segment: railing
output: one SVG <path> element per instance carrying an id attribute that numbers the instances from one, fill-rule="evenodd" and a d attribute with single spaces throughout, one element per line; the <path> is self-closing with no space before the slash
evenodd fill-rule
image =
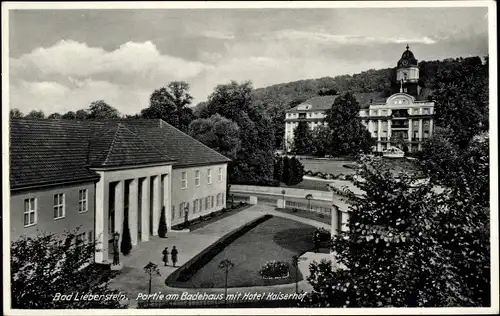
<path id="1" fill-rule="evenodd" d="M 321 191 L 301 189 L 290 188 L 276 187 L 254 186 L 250 185 L 231 185 L 230 194 L 245 193 L 249 194 L 253 193 L 255 194 L 274 195 L 278 199 L 283 196 L 283 191 L 285 191 L 285 196 L 295 198 L 305 198 L 306 195 L 311 194 L 313 195 L 313 199 L 317 200 L 330 201 L 332 200 L 332 193 L 327 191 Z"/>
<path id="2" fill-rule="evenodd" d="M 331 208 L 324 205 L 317 205 L 319 204 L 313 202 L 309 203 L 306 202 L 286 201 L 286 208 L 297 209 L 313 212 L 329 215 L 331 212 Z"/>

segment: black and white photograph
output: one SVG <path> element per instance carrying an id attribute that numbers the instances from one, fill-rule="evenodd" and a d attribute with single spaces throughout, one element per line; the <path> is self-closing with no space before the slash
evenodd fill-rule
<path id="1" fill-rule="evenodd" d="M 7 2 L 2 2 L 2 66 L 3 310 L 6 315 L 159 315 L 252 314 L 305 315 L 348 314 L 495 314 L 499 313 L 498 214 L 497 77 L 496 2 L 488 1 L 235 2 Z"/>

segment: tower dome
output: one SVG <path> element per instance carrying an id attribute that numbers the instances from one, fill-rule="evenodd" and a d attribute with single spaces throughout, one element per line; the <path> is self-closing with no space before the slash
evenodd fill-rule
<path id="1" fill-rule="evenodd" d="M 404 68 L 408 67 L 412 67 L 418 66 L 418 61 L 415 57 L 412 51 L 409 50 L 409 46 L 407 44 L 406 49 L 403 53 L 400 60 L 398 61 L 397 66 L 399 68 L 403 67 Z"/>

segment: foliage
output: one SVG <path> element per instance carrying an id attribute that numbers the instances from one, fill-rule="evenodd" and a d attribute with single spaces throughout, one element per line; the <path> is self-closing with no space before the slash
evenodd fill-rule
<path id="1" fill-rule="evenodd" d="M 193 98 L 189 92 L 190 85 L 183 81 L 173 81 L 168 84 L 167 87 L 162 87 L 154 91 L 150 97 L 150 107 L 141 110 L 141 117 L 151 119 L 161 119 L 175 127 L 185 132 L 187 132 L 189 125 L 194 118 L 193 112 L 189 106 Z"/>
<path id="2" fill-rule="evenodd" d="M 218 266 L 220 270 L 221 269 L 222 269 L 226 271 L 226 273 L 231 269 L 234 267 L 234 263 L 227 259 L 225 259 L 221 261 Z"/>
<path id="3" fill-rule="evenodd" d="M 287 277 L 289 274 L 289 266 L 287 262 L 279 261 L 272 260 L 265 263 L 261 268 L 259 272 L 260 275 L 264 278 L 272 279 L 273 278 L 280 278 Z"/>
<path id="4" fill-rule="evenodd" d="M 190 135 L 199 141 L 223 155 L 233 160 L 236 158 L 236 155 L 242 145 L 239 136 L 239 128 L 236 123 L 218 114 L 216 114 L 206 119 L 197 119 L 191 122 L 189 126 L 189 135 Z"/>
<path id="5" fill-rule="evenodd" d="M 331 233 L 327 230 L 326 229 L 321 227 L 322 228 L 317 228 L 313 233 L 313 237 L 312 239 L 314 242 L 316 234 L 319 234 L 319 241 L 330 241 L 331 239 Z"/>
<path id="6" fill-rule="evenodd" d="M 312 141 L 313 155 L 320 157 L 324 157 L 327 153 L 331 152 L 331 132 L 328 126 L 321 125 L 317 125 L 312 131 Z"/>
<path id="7" fill-rule="evenodd" d="M 60 119 L 62 118 L 61 114 L 60 114 L 56 112 L 57 113 L 53 113 L 51 114 L 46 118 L 51 119 Z"/>
<path id="8" fill-rule="evenodd" d="M 151 262 L 150 262 L 145 266 L 143 267 L 144 271 L 148 276 L 150 280 L 152 276 L 161 276 L 160 271 L 157 265 Z"/>
<path id="9" fill-rule="evenodd" d="M 336 98 L 331 108 L 326 111 L 326 121 L 331 131 L 331 142 L 330 155 L 356 155 L 362 152 L 366 153 L 371 151 L 374 142 L 369 132 L 358 118 L 360 106 L 352 93 L 347 93 Z"/>
<path id="10" fill-rule="evenodd" d="M 22 118 L 23 116 L 23 114 L 19 109 L 15 108 L 10 110 L 10 116 L 11 120 L 13 118 Z"/>
<path id="11" fill-rule="evenodd" d="M 303 181 L 302 180 L 305 173 L 304 167 L 302 163 L 295 157 L 291 157 L 289 161 L 288 166 L 289 167 L 288 172 L 288 177 L 284 182 L 289 186 L 298 184 Z"/>
<path id="12" fill-rule="evenodd" d="M 489 270 L 489 233 L 488 202 L 480 202 L 474 191 L 469 191 L 473 186 L 471 182 L 465 182 L 464 189 L 452 187 L 439 193 L 430 181 L 420 181 L 403 173 L 396 176 L 376 158 L 362 158 L 358 172 L 359 178 L 353 182 L 364 192 L 363 196 L 357 196 L 353 192 L 336 190 L 351 202 L 349 225 L 349 231 L 340 233 L 334 237 L 333 248 L 339 268 L 335 270 L 328 264 L 310 266 L 310 281 L 314 289 L 312 297 L 315 304 L 326 306 L 371 307 L 384 306 L 400 307 L 477 306 L 488 306 Z M 486 170 L 484 165 L 480 170 Z"/>
<path id="13" fill-rule="evenodd" d="M 43 111 L 41 110 L 39 111 L 33 110 L 24 117 L 27 119 L 44 119 L 45 117 L 45 115 Z"/>
<path id="14" fill-rule="evenodd" d="M 90 104 L 88 112 L 88 117 L 87 115 L 86 119 L 97 120 L 102 120 L 115 119 L 120 117 L 120 114 L 117 109 L 108 104 L 103 100 L 98 100 L 100 101 L 95 101 Z M 79 113 L 77 111 L 77 117 Z"/>
<path id="15" fill-rule="evenodd" d="M 85 120 L 89 118 L 89 112 L 88 114 L 87 110 L 81 109 L 77 111 L 76 110 L 75 117 L 78 120 Z"/>
<path id="16" fill-rule="evenodd" d="M 158 236 L 161 238 L 165 238 L 167 233 L 167 227 L 165 210 L 165 206 L 162 206 L 161 214 L 159 223 L 158 232 Z"/>
<path id="17" fill-rule="evenodd" d="M 109 290 L 107 282 L 102 275 L 98 265 L 93 264 L 95 245 L 89 242 L 77 242 L 75 238 L 78 230 L 64 235 L 48 234 L 41 234 L 35 237 L 22 237 L 14 241 L 11 245 L 11 288 L 12 308 L 34 309 L 73 308 L 120 308 L 120 303 L 115 300 L 104 300 L 88 301 L 82 300 L 54 301 L 55 293 L 70 294 L 78 291 L 84 293 L 90 292 L 98 295 L 117 294 L 119 291 Z"/>
<path id="18" fill-rule="evenodd" d="M 62 115 L 62 119 L 76 119 L 76 113 L 72 111 L 70 111 L 66 112 L 66 113 Z"/>
<path id="19" fill-rule="evenodd" d="M 128 215 L 124 216 L 123 224 L 123 228 L 121 241 L 120 248 L 121 252 L 125 255 L 129 254 L 132 248 L 131 236 L 130 231 L 128 217 Z"/>
<path id="20" fill-rule="evenodd" d="M 313 151 L 313 138 L 311 129 L 309 127 L 308 123 L 304 121 L 300 121 L 297 126 L 294 132 L 293 150 L 295 154 L 302 155 L 311 154 Z"/>

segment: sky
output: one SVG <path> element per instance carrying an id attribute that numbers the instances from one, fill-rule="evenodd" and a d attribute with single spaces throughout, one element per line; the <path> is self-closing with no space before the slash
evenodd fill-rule
<path id="1" fill-rule="evenodd" d="M 488 54 L 488 33 L 487 8 L 355 8 L 283 9 L 138 9 L 26 10 L 10 10 L 9 15 L 9 59 L 10 107 L 19 109 L 26 114 L 32 110 L 43 110 L 45 114 L 87 108 L 92 101 L 104 100 L 124 114 L 133 114 L 148 106 L 150 93 L 174 80 L 182 80 L 189 83 L 194 105 L 207 99 L 216 85 L 228 83 L 232 80 L 240 82 L 250 80 L 255 88 L 298 80 L 357 73 L 371 69 L 394 67 L 408 44 L 418 60 L 435 60 L 453 57 L 482 56 Z"/>

